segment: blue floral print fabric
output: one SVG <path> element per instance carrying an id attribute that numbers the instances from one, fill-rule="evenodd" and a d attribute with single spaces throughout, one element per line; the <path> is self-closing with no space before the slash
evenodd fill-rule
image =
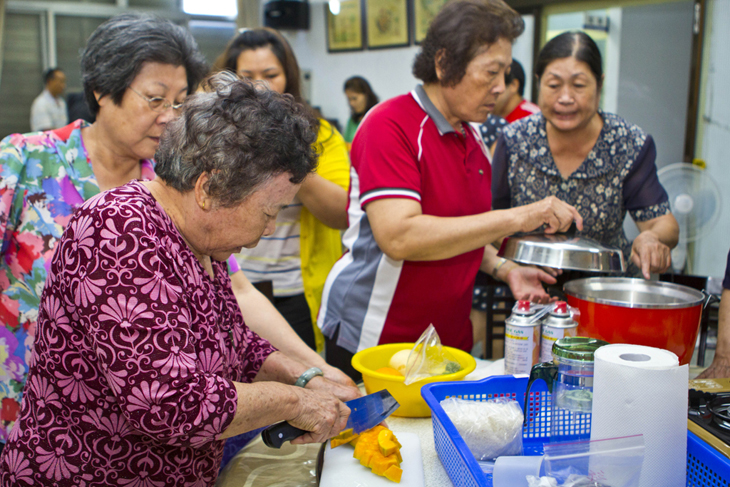
<path id="1" fill-rule="evenodd" d="M 659 181 L 655 162 L 656 150 L 653 138 L 638 127 L 616 115 L 598 111 L 604 123 L 596 143 L 580 166 L 567 178 L 563 177 L 556 166 L 548 143 L 545 119 L 542 114 L 535 114 L 504 127 L 494 154 L 492 188 L 494 210 L 527 205 L 552 195 L 576 207 L 584 220 L 583 235 L 622 250 L 626 259 L 630 257 L 631 245 L 622 229 L 627 210 L 636 223 L 646 221 L 671 213 L 667 194 Z"/>

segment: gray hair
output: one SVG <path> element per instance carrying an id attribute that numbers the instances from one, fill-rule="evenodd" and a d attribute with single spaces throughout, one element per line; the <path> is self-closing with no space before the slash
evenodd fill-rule
<path id="1" fill-rule="evenodd" d="M 115 104 L 120 105 L 124 94 L 145 63 L 152 62 L 185 67 L 188 86 L 188 94 L 193 93 L 207 72 L 207 65 L 193 37 L 187 30 L 168 21 L 146 14 L 126 13 L 114 17 L 99 26 L 91 35 L 81 58 L 81 73 L 86 101 L 92 113 L 97 115 L 99 107 L 94 91 L 104 97 L 109 95 Z"/>
<path id="2" fill-rule="evenodd" d="M 156 175 L 172 188 L 184 193 L 193 190 L 200 175 L 206 173 L 209 177 L 205 191 L 223 207 L 235 206 L 251 194 L 262 184 L 271 178 L 284 173 L 291 173 L 290 182 L 300 184 L 307 175 L 315 170 L 317 157 L 313 147 L 316 137 L 316 121 L 302 105 L 295 102 L 291 95 L 277 93 L 237 78 L 233 73 L 221 72 L 207 80 L 212 92 L 194 94 L 186 100 L 181 116 L 167 124 L 156 154 Z"/>

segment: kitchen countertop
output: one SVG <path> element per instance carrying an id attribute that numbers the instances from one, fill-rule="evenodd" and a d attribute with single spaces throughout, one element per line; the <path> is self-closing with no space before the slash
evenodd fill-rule
<path id="1" fill-rule="evenodd" d="M 216 485 L 220 487 L 261 487 L 270 485 L 275 478 L 262 475 L 262 470 L 282 472 L 288 472 L 287 479 L 276 478 L 277 485 L 284 487 L 316 487 L 314 472 L 319 445 L 305 445 L 293 446 L 287 443 L 281 450 L 267 449 L 258 437 L 231 461 L 230 465 L 225 469 Z M 392 416 L 386 421 L 392 430 L 413 433 L 419 437 L 423 464 L 425 483 L 424 487 L 451 487 L 452 484 L 435 450 L 432 422 L 431 418 L 404 418 Z M 473 373 L 466 377 L 466 380 L 479 380 L 489 376 L 504 374 L 504 359 L 493 362 L 477 359 L 477 367 Z M 704 369 L 695 367 L 691 372 L 692 377 Z"/>
<path id="2" fill-rule="evenodd" d="M 232 459 L 221 474 L 215 486 L 220 487 L 266 487 L 275 483 L 279 487 L 316 487 L 315 471 L 320 444 L 291 446 L 288 442 L 279 450 L 269 448 L 264 445 L 259 436 Z M 452 484 L 441 463 L 435 450 L 431 418 L 400 418 L 391 416 L 387 421 L 388 425 L 393 431 L 415 433 L 419 438 L 424 471 L 425 487 L 450 487 Z"/>
<path id="3" fill-rule="evenodd" d="M 217 487 L 263 487 L 275 482 L 279 487 L 293 487 L 316 486 L 314 471 L 319 445 L 293 445 L 286 443 L 281 450 L 273 450 L 264 446 L 259 436 L 234 457 L 218 478 Z M 390 430 L 414 433 L 419 437 L 424 471 L 425 487 L 448 487 L 453 486 L 435 450 L 432 422 L 431 418 L 404 418 L 392 416 L 386 420 Z M 470 380 L 478 380 L 491 375 L 500 375 L 504 373 L 503 359 L 493 362 L 477 359 L 477 368 L 465 379 Z"/>

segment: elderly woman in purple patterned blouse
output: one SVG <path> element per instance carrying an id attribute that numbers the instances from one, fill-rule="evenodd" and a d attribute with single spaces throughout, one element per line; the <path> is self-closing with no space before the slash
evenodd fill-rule
<path id="1" fill-rule="evenodd" d="M 344 387 L 317 376 L 303 388 L 291 386 L 308 368 L 276 350 L 246 326 L 231 287 L 226 265 L 227 258 L 273 231 L 277 213 L 292 200 L 303 180 L 315 167 L 313 121 L 291 97 L 260 89 L 224 73 L 210 81 L 215 91 L 193 95 L 186 102 L 182 116 L 168 124 L 157 153 L 156 179 L 146 182 L 134 181 L 88 200 L 74 215 L 55 251 L 40 308 L 34 352 L 19 419 L 0 458 L 0 485 L 122 486 L 214 485 L 223 449 L 223 439 L 283 420 L 309 432 L 295 443 L 321 442 L 343 430 L 350 410 L 336 397 Z"/>
<path id="2" fill-rule="evenodd" d="M 566 32 L 550 40 L 539 53 L 535 70 L 539 83 L 539 104 L 541 113 L 524 118 L 504 128 L 494 154 L 492 188 L 494 210 L 526 205 L 549 196 L 555 196 L 577 208 L 584 220 L 585 235 L 605 244 L 621 248 L 630 265 L 628 272 L 649 278 L 651 273 L 664 272 L 671 264 L 670 249 L 677 244 L 679 231 L 678 225 L 670 210 L 667 194 L 658 179 L 655 162 L 656 151 L 653 139 L 640 128 L 615 115 L 598 110 L 603 79 L 600 51 L 593 40 L 584 32 Z M 628 210 L 641 232 L 632 242 L 628 241 L 623 229 L 623 221 Z"/>

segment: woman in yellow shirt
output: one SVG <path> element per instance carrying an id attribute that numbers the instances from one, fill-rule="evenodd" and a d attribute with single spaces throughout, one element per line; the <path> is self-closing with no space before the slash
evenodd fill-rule
<path id="1" fill-rule="evenodd" d="M 292 204 L 280 212 L 274 234 L 263 238 L 255 248 L 243 250 L 237 257 L 241 269 L 252 283 L 272 281 L 274 304 L 301 338 L 311 347 L 321 350 L 323 343 L 321 335 L 314 325 L 319 308 L 323 286 L 329 271 L 342 254 L 340 230 L 347 228 L 347 191 L 349 184 L 349 160 L 344 139 L 326 120 L 319 118 L 318 136 L 316 146 L 319 157 L 317 172 L 306 179 Z M 300 73 L 296 59 L 287 41 L 272 28 L 247 29 L 233 39 L 215 64 L 217 68 L 233 71 L 244 78 L 265 83 L 273 91 L 290 94 L 298 101 L 303 102 L 300 90 Z"/>

